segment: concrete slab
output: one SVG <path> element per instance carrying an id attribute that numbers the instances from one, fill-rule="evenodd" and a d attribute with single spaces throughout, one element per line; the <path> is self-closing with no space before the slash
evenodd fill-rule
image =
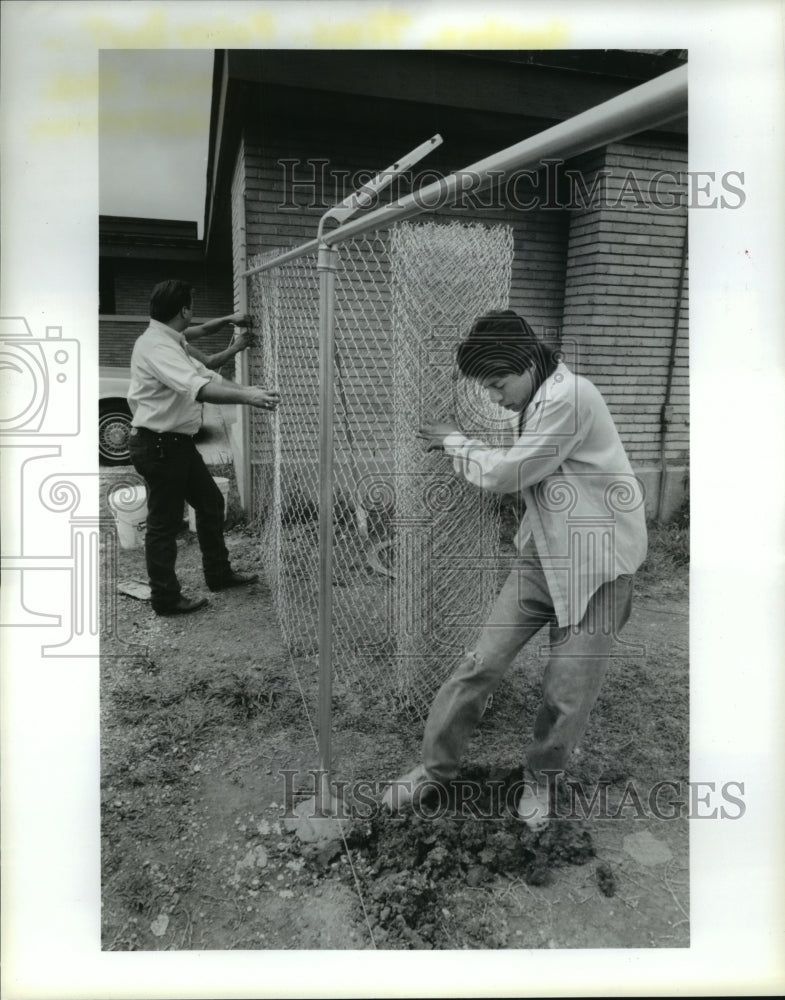
<path id="1" fill-rule="evenodd" d="M 283 825 L 285 830 L 294 834 L 302 843 L 325 843 L 340 840 L 344 834 L 340 817 L 340 803 L 332 797 L 326 804 L 321 799 L 317 805 L 315 797 L 302 802 L 292 810 L 297 816 L 284 818 Z"/>
<path id="2" fill-rule="evenodd" d="M 126 579 L 118 583 L 117 587 L 117 591 L 122 594 L 144 601 L 149 601 L 151 598 L 151 593 L 149 585 L 146 581 L 135 579 Z"/>

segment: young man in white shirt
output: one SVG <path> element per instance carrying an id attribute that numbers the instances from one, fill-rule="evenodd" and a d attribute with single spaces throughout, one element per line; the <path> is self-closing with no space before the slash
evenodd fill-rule
<path id="1" fill-rule="evenodd" d="M 182 524 L 185 501 L 194 509 L 205 578 L 208 588 L 215 591 L 253 583 L 258 577 L 239 575 L 232 570 L 223 536 L 224 499 L 195 445 L 194 438 L 201 426 L 203 402 L 238 403 L 273 412 L 280 401 L 278 391 L 240 385 L 227 381 L 192 355 L 186 337 L 207 333 L 243 316 L 232 316 L 193 327 L 193 289 L 186 282 L 171 280 L 157 284 L 151 295 L 149 328 L 136 340 L 131 359 L 131 380 L 128 399 L 133 418 L 129 445 L 132 463 L 147 484 L 147 514 L 145 550 L 153 610 L 161 616 L 191 613 L 208 604 L 206 598 L 191 600 L 183 597 L 175 571 L 176 537 Z"/>
<path id="2" fill-rule="evenodd" d="M 633 575 L 646 556 L 646 530 L 642 488 L 634 475 L 608 408 L 598 390 L 587 379 L 574 375 L 557 356 L 545 350 L 523 318 L 508 310 L 479 317 L 458 350 L 457 361 L 461 374 L 480 383 L 495 404 L 520 414 L 517 439 L 508 450 L 465 437 L 453 420 L 425 424 L 420 434 L 430 450 L 441 449 L 453 459 L 455 471 L 482 489 L 520 495 L 527 507 L 515 541 L 519 554 L 473 650 L 466 655 L 435 696 L 425 727 L 421 763 L 387 789 L 382 802 L 393 811 L 413 803 L 437 782 L 446 784 L 457 775 L 461 754 L 481 718 L 488 700 L 524 644 L 546 625 L 550 630 L 550 653 L 543 676 L 543 698 L 528 751 L 518 814 L 534 830 L 548 824 L 550 778 L 564 770 L 570 753 L 582 735 L 602 683 L 614 640 L 630 615 Z"/>

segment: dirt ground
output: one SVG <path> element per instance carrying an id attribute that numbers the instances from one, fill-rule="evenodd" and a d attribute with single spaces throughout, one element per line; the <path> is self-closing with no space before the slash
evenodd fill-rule
<path id="1" fill-rule="evenodd" d="M 211 595 L 207 609 L 184 618 L 158 618 L 146 602 L 106 589 L 101 696 L 103 945 L 105 950 L 686 947 L 689 943 L 688 819 L 656 818 L 645 796 L 658 780 L 675 783 L 658 798 L 662 816 L 678 814 L 688 773 L 688 661 L 687 566 L 671 554 L 672 540 L 653 533 L 650 560 L 638 580 L 634 612 L 624 634 L 631 655 L 616 657 L 568 777 L 586 790 L 604 789 L 609 799 L 605 818 L 559 819 L 537 837 L 510 818 L 372 818 L 342 823 L 344 838 L 331 845 L 304 845 L 283 826 L 286 773 L 298 800 L 313 792 L 306 772 L 316 767 L 316 659 L 292 655 L 283 645 L 266 584 Z M 390 780 L 416 762 L 422 723 L 395 712 L 370 693 L 359 693 L 335 684 L 332 773 L 343 782 Z M 514 779 L 537 706 L 542 665 L 535 640 L 521 655 L 468 748 L 463 777 L 505 785 Z M 227 540 L 235 569 L 261 570 L 255 534 L 239 520 L 233 494 L 227 518 Z M 206 594 L 195 536 L 184 529 L 178 542 L 178 572 L 187 594 Z M 145 579 L 143 551 L 120 549 L 115 570 L 117 582 Z M 104 502 L 107 489 L 131 470 L 113 469 L 102 475 Z"/>

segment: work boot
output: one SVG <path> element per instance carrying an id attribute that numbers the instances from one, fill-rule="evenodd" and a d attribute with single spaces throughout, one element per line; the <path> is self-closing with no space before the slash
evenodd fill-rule
<path id="1" fill-rule="evenodd" d="M 550 820 L 549 813 L 550 811 L 547 790 L 538 787 L 530 773 L 525 773 L 526 783 L 517 804 L 517 815 L 531 831 L 535 833 L 541 832 L 548 827 Z"/>
<path id="2" fill-rule="evenodd" d="M 192 613 L 206 606 L 209 601 L 205 598 L 201 598 L 190 600 L 181 596 L 175 604 L 159 606 L 153 605 L 153 609 L 156 614 L 160 616 L 172 616 Z"/>
<path id="3" fill-rule="evenodd" d="M 423 764 L 418 764 L 409 772 L 390 784 L 385 791 L 382 798 L 382 806 L 392 813 L 400 812 L 417 804 L 423 794 L 435 793 L 436 789 L 433 787 L 434 779 L 430 778 Z"/>

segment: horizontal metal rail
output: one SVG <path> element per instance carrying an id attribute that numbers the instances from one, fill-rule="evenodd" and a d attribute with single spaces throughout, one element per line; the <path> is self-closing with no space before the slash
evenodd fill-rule
<path id="1" fill-rule="evenodd" d="M 320 241 L 315 238 L 307 242 L 284 252 L 272 259 L 248 269 L 241 273 L 240 277 L 244 278 L 281 265 L 311 253 L 315 253 L 319 247 Z"/>
<path id="2" fill-rule="evenodd" d="M 464 193 L 481 191 L 512 171 L 532 168 L 545 159 L 575 156 L 639 132 L 658 127 L 687 113 L 688 66 L 683 66 L 660 76 L 554 126 L 430 184 L 396 201 L 343 224 L 322 236 L 322 244 L 331 246 L 368 232 L 386 228 L 393 223 L 439 207 L 447 207 Z M 317 251 L 320 240 L 314 239 L 244 272 L 242 278 Z"/>

